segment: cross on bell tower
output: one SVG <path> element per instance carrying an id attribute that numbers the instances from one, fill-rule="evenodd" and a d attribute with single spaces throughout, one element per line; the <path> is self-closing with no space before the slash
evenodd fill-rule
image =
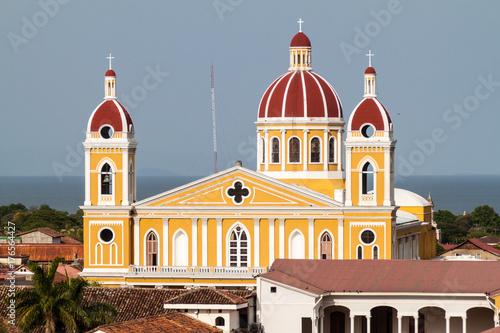
<path id="1" fill-rule="evenodd" d="M 115 58 L 111 56 L 111 53 L 108 54 L 110 55 L 106 58 L 109 59 L 109 69 L 112 69 L 112 59 L 113 59 Z"/>
<path id="2" fill-rule="evenodd" d="M 297 23 L 299 23 L 299 32 L 302 32 L 302 23 L 304 23 L 300 17 L 298 22 L 297 20 Z"/>

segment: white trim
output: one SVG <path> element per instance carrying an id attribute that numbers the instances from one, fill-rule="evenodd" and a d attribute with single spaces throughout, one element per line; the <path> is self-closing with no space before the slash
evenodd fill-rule
<path id="1" fill-rule="evenodd" d="M 157 256 L 158 254 L 157 261 L 157 265 L 155 266 L 161 266 L 160 255 L 160 241 L 161 239 L 158 232 L 153 228 L 149 228 L 144 234 L 143 239 L 143 243 L 141 248 L 143 249 L 143 263 L 146 267 L 147 263 L 147 237 L 150 232 L 152 232 L 156 235 L 157 239 Z"/>
<path id="2" fill-rule="evenodd" d="M 237 260 L 238 267 L 252 267 L 252 255 L 251 257 L 252 251 L 252 244 L 251 235 L 249 231 L 241 221 L 236 221 L 231 227 L 230 226 L 226 235 L 226 261 L 225 266 L 230 268 L 230 238 L 231 234 L 237 227 L 241 227 L 245 233 L 247 238 L 246 243 L 247 241 L 247 266 L 241 266 L 239 256 Z M 241 253 L 238 255 L 241 256 Z"/>
<path id="3" fill-rule="evenodd" d="M 98 189 L 98 205 L 116 205 L 116 175 L 118 172 L 116 165 L 113 160 L 106 156 L 100 160 L 96 168 L 95 172 L 97 172 L 98 177 L 97 181 Z M 111 171 L 110 173 L 112 186 L 111 191 L 111 195 L 112 199 L 111 202 L 101 201 L 102 193 L 101 194 L 102 186 L 102 169 L 105 164 L 110 165 Z M 107 148 L 102 148 L 105 149 Z M 108 195 L 110 194 L 105 194 Z"/>
<path id="4" fill-rule="evenodd" d="M 201 234 L 202 242 L 202 266 L 207 266 L 208 258 L 208 244 L 207 246 L 208 240 L 208 219 L 206 218 L 201 218 L 202 236 Z"/>
<path id="5" fill-rule="evenodd" d="M 310 148 L 310 151 L 308 155 L 308 160 L 310 164 L 319 165 L 323 164 L 323 160 L 322 159 L 324 154 L 322 154 L 322 149 L 324 140 L 319 137 L 320 136 L 314 135 L 316 136 L 313 136 L 309 139 L 308 144 Z M 316 138 L 319 140 L 319 162 L 312 162 L 312 141 L 315 137 Z"/>
<path id="6" fill-rule="evenodd" d="M 140 218 L 136 217 L 134 219 L 134 243 L 133 247 L 134 251 L 134 265 L 140 265 L 140 243 L 139 245 L 140 239 Z"/>
<path id="7" fill-rule="evenodd" d="M 291 72 L 290 78 L 289 79 L 287 83 L 284 91 L 282 107 L 281 115 L 282 117 L 286 117 L 286 104 L 289 89 L 290 85 L 293 80 L 294 77 L 297 72 Z"/>
<path id="8" fill-rule="evenodd" d="M 344 179 L 344 171 L 313 171 L 307 170 L 309 171 L 274 171 L 260 172 L 267 176 L 274 177 L 277 179 Z M 292 165 L 296 165 L 299 163 L 292 163 Z M 308 189 L 304 187 L 304 191 Z"/>
<path id="9" fill-rule="evenodd" d="M 336 221 L 338 221 L 338 259 L 343 259 L 344 257 L 344 219 L 342 218 L 340 218 Z"/>
<path id="10" fill-rule="evenodd" d="M 313 218 L 309 218 L 311 219 L 308 219 L 308 259 L 314 259 L 314 226 L 315 228 L 314 224 L 315 220 Z"/>
<path id="11" fill-rule="evenodd" d="M 268 218 L 269 226 L 269 266 L 271 266 L 275 259 L 275 219 L 273 218 Z"/>
<path id="12" fill-rule="evenodd" d="M 270 149 L 268 149 L 269 157 L 269 165 L 279 165 L 281 162 L 282 157 L 281 146 L 281 142 L 280 138 L 276 136 L 272 136 L 269 142 L 270 142 Z M 276 138 L 278 141 L 278 162 L 273 162 L 272 153 L 273 155 L 273 140 Z"/>
<path id="13" fill-rule="evenodd" d="M 376 259 L 374 257 L 375 248 L 377 248 L 378 252 L 377 250 L 377 256 L 378 256 L 377 260 L 380 259 L 380 247 L 378 245 L 374 244 L 372 247 L 372 259 Z"/>
<path id="14" fill-rule="evenodd" d="M 113 229 L 108 226 L 103 226 L 105 227 L 100 228 L 97 233 L 98 239 L 100 243 L 105 244 L 109 244 L 113 242 L 115 238 L 115 233 Z M 100 235 L 101 231 L 105 229 L 107 229 L 111 230 L 112 234 L 112 236 L 111 240 L 107 241 L 102 240 L 101 236 Z"/>
<path id="15" fill-rule="evenodd" d="M 254 218 L 254 247 L 253 245 L 254 253 L 254 261 L 252 266 L 256 267 L 260 266 L 260 218 Z"/>
<path id="16" fill-rule="evenodd" d="M 168 304 L 164 304 L 164 309 L 185 309 L 216 310 L 236 310 L 248 307 L 248 302 L 244 303 L 238 304 Z M 214 313 L 219 317 L 220 316 L 218 313 Z"/>
<path id="17" fill-rule="evenodd" d="M 178 228 L 173 235 L 172 240 L 172 262 L 173 266 L 184 266 L 189 266 L 189 238 L 186 232 L 182 228 Z M 181 265 L 177 262 L 176 258 L 177 252 L 176 248 L 177 244 L 176 239 L 178 234 L 179 234 L 182 233 L 186 238 L 186 243 L 187 241 L 186 248 L 182 251 L 184 252 L 186 261 L 187 261 L 187 265 L 184 265 L 184 263 Z"/>
<path id="18" fill-rule="evenodd" d="M 222 219 L 220 218 L 216 218 L 216 225 L 217 249 L 217 266 L 222 266 L 223 258 L 223 248 L 222 250 L 223 245 L 222 224 Z"/>
<path id="19" fill-rule="evenodd" d="M 250 198 L 252 193 L 252 189 L 251 191 L 250 187 L 246 187 L 242 179 L 241 178 L 237 178 L 233 181 L 232 185 L 227 187 L 225 192 L 226 196 L 232 200 L 233 204 L 238 205 L 242 205 L 246 198 Z M 235 194 L 234 196 L 230 196 L 229 193 L 228 193 L 231 188 L 235 188 L 235 184 L 238 182 L 240 182 L 242 186 L 241 189 L 247 189 L 249 193 L 245 196 L 242 195 L 242 201 L 238 203 L 238 202 L 235 201 Z"/>
<path id="20" fill-rule="evenodd" d="M 103 246 L 99 241 L 95 246 L 95 260 L 94 265 L 103 265 Z M 99 254 L 98 248 L 100 248 L 100 260 L 98 260 L 98 252 Z"/>
<path id="21" fill-rule="evenodd" d="M 114 242 L 110 244 L 110 264 L 113 265 L 113 246 L 115 249 L 115 257 L 114 264 L 117 265 L 118 263 L 118 248 L 116 243 Z"/>
<path id="22" fill-rule="evenodd" d="M 284 259 L 285 257 L 285 230 L 284 221 L 283 217 L 278 219 L 279 223 L 279 231 L 278 229 L 279 235 L 279 259 Z"/>
<path id="23" fill-rule="evenodd" d="M 328 139 L 328 146 L 327 150 L 328 154 L 327 159 L 328 157 L 328 164 L 336 164 L 337 162 L 337 157 L 336 159 L 337 151 L 337 146 L 336 141 L 337 141 L 336 137 L 332 135 Z M 334 152 L 333 156 L 333 160 L 331 163 L 330 158 L 330 141 L 333 140 Z"/>
<path id="24" fill-rule="evenodd" d="M 274 86 L 269 94 L 267 98 L 265 109 L 265 118 L 268 118 L 268 114 L 269 104 L 273 94 L 276 88 L 279 84 L 289 73 L 285 73 L 274 81 L 266 90 L 267 91 L 270 87 L 274 85 Z M 259 104 L 259 110 L 260 112 L 260 107 L 264 98 L 265 94 L 266 93 L 264 93 Z"/>
<path id="25" fill-rule="evenodd" d="M 363 228 L 359 233 L 358 238 L 361 244 L 365 246 L 370 246 L 374 244 L 376 242 L 377 238 L 377 234 L 373 229 L 369 228 Z M 371 231 L 374 235 L 374 240 L 370 243 L 366 243 L 362 240 L 361 236 L 364 231 Z"/>
<path id="26" fill-rule="evenodd" d="M 168 259 L 169 261 L 169 218 L 163 218 L 163 237 L 162 241 L 163 247 L 163 265 L 165 266 L 169 266 Z"/>
<path id="27" fill-rule="evenodd" d="M 290 234 L 288 238 L 288 258 L 291 259 L 306 259 L 305 238 L 302 232 L 298 229 L 294 229 Z M 292 238 L 297 234 L 298 234 L 302 237 L 303 245 L 302 252 L 303 250 L 303 257 L 301 258 L 292 258 L 293 247 L 292 246 Z"/>
<path id="28" fill-rule="evenodd" d="M 192 239 L 191 244 L 192 246 L 191 251 L 192 257 L 191 266 L 198 266 L 198 218 L 192 218 L 191 220 L 192 224 L 192 228 L 191 235 Z"/>
<path id="29" fill-rule="evenodd" d="M 332 232 L 329 230 L 325 228 L 319 233 L 318 238 L 318 247 L 317 245 L 318 251 L 318 259 L 322 259 L 321 256 L 321 245 L 322 237 L 324 233 L 328 233 L 331 238 L 331 250 L 332 258 L 330 259 L 335 259 L 335 239 Z M 339 238 L 340 240 L 340 235 Z"/>

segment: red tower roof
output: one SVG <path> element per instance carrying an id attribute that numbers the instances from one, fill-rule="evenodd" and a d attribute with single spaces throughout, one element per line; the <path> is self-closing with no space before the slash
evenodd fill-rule
<path id="1" fill-rule="evenodd" d="M 95 109 L 91 116 L 89 120 L 87 131 L 90 132 L 97 132 L 104 125 L 108 125 L 112 127 L 115 132 L 131 132 L 133 124 L 131 117 L 127 111 L 120 103 L 115 100 L 105 100 Z"/>
<path id="2" fill-rule="evenodd" d="M 365 74 L 376 74 L 376 72 L 374 68 L 373 67 L 369 67 L 365 70 Z"/>
<path id="3" fill-rule="evenodd" d="M 310 71 L 292 71 L 281 76 L 271 84 L 262 97 L 259 108 L 258 118 L 298 118 L 296 117 L 309 118 L 325 117 L 330 118 L 343 118 L 342 107 L 339 97 L 333 87 L 324 79 L 320 76 Z"/>
<path id="4" fill-rule="evenodd" d="M 365 98 L 358 104 L 352 113 L 349 121 L 348 128 L 349 131 L 355 131 L 360 130 L 361 126 L 368 123 L 374 126 L 376 131 L 386 131 L 390 130 L 390 125 L 392 121 L 389 114 L 383 105 L 375 98 Z"/>
<path id="5" fill-rule="evenodd" d="M 111 69 L 109 69 L 105 74 L 105 76 L 112 76 L 116 77 L 116 73 Z"/>
<path id="6" fill-rule="evenodd" d="M 311 43 L 309 39 L 304 33 L 300 32 L 299 31 L 292 39 L 290 45 L 290 47 L 311 47 Z"/>

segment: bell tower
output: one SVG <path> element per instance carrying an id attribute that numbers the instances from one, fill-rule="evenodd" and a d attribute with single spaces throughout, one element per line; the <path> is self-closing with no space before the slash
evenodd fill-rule
<path id="1" fill-rule="evenodd" d="M 135 155 L 137 144 L 135 139 L 133 122 L 127 110 L 117 101 L 116 92 L 116 74 L 111 67 L 111 61 L 114 57 L 109 54 L 109 69 L 105 74 L 104 86 L 105 90 L 104 100 L 93 112 L 88 122 L 86 134 L 86 139 L 83 144 L 85 152 L 85 206 L 94 206 L 98 205 L 109 206 L 127 206 L 136 201 L 136 192 Z"/>
<path id="2" fill-rule="evenodd" d="M 394 152 L 396 141 L 393 137 L 393 125 L 389 114 L 383 105 L 378 101 L 376 93 L 376 71 L 371 65 L 371 50 L 368 55 L 370 60 L 364 75 L 364 98 L 356 107 L 352 113 L 348 122 L 345 144 L 346 152 L 346 206 L 394 206 Z"/>

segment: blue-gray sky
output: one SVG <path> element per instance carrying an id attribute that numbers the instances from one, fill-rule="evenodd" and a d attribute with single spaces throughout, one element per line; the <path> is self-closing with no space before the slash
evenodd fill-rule
<path id="1" fill-rule="evenodd" d="M 378 97 L 392 116 L 396 140 L 396 172 L 403 176 L 425 174 L 497 174 L 500 156 L 496 133 L 500 119 L 499 21 L 500 2 L 493 0 L 476 2 L 460 0 L 424 1 L 407 0 L 335 1 L 261 1 L 251 0 L 143 1 L 42 0 L 38 1 L 7 0 L 0 3 L 0 176 L 41 175 L 82 176 L 84 167 L 81 145 L 89 116 L 103 98 L 103 77 L 108 67 L 107 54 L 113 52 L 119 100 L 126 105 L 133 119 L 139 146 L 137 156 L 138 174 L 168 172 L 184 175 L 205 175 L 213 172 L 212 122 L 209 68 L 213 61 L 215 75 L 219 162 L 219 170 L 232 166 L 235 160 L 242 160 L 245 166 L 255 170 L 255 123 L 259 101 L 269 84 L 288 69 L 288 49 L 290 40 L 298 30 L 297 19 L 303 18 L 303 30 L 312 41 L 313 69 L 329 81 L 337 91 L 342 101 L 345 121 L 363 95 L 363 74 L 368 62 L 366 55 L 370 49 L 374 54 L 373 65 L 377 71 Z M 150 72 L 157 72 L 156 81 L 152 79 Z"/>

